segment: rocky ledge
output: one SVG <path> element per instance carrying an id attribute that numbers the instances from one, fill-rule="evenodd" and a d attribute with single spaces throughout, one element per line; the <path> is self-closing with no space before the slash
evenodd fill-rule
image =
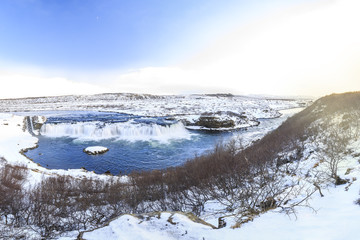
<path id="1" fill-rule="evenodd" d="M 244 112 L 240 113 L 236 113 L 228 111 L 222 111 L 213 113 L 205 112 L 200 115 L 189 117 L 189 118 L 182 120 L 187 129 L 211 130 L 218 130 L 216 131 L 231 130 L 256 125 L 256 118 L 252 116 L 247 116 Z"/>

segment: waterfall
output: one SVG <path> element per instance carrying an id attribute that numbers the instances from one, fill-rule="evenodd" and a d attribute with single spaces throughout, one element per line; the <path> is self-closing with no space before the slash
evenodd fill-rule
<path id="1" fill-rule="evenodd" d="M 81 140 L 98 140 L 109 139 L 133 141 L 148 141 L 155 140 L 163 142 L 175 139 L 190 139 L 191 134 L 184 126 L 181 122 L 170 125 L 147 124 L 130 122 L 118 123 L 90 122 L 78 122 L 76 123 L 60 123 L 56 124 L 52 123 L 47 123 L 43 125 L 40 131 L 41 135 L 48 137 L 69 137 Z"/>
<path id="2" fill-rule="evenodd" d="M 25 119 L 26 124 L 26 128 L 29 133 L 34 136 L 36 135 L 34 131 L 34 129 L 32 117 L 28 116 L 26 116 Z"/>

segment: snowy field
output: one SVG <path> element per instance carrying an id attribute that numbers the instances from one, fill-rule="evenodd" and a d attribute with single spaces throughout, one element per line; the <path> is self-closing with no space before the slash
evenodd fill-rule
<path id="1" fill-rule="evenodd" d="M 206 127 L 196 124 L 201 116 L 210 117 L 222 122 L 232 122 L 233 124 L 229 127 L 223 128 L 222 130 L 252 126 L 258 124 L 257 119 L 262 118 L 272 118 L 281 116 L 278 111 L 291 108 L 304 107 L 309 103 L 309 99 L 273 99 L 238 96 L 220 94 L 216 95 L 176 95 L 162 96 L 141 94 L 101 94 L 99 95 L 69 96 L 36 98 L 10 99 L 0 100 L 0 112 L 25 112 L 35 115 L 39 111 L 62 111 L 81 110 L 102 111 L 115 112 L 147 117 L 158 117 L 162 116 L 169 117 L 186 122 L 189 128 L 194 129 L 208 129 Z"/>
<path id="2" fill-rule="evenodd" d="M 255 115 L 259 118 L 273 117 L 277 115 L 276 111 L 278 110 L 291 108 L 306 104 L 309 100 L 299 99 L 271 99 L 259 97 L 260 98 L 232 95 L 172 95 L 164 96 L 140 94 L 101 94 L 99 95 L 65 96 L 53 97 L 14 99 L 6 99 L 0 100 L 0 112 L 11 112 L 55 110 L 83 110 L 112 111 L 144 116 L 160 116 L 183 115 L 196 115 L 206 112 L 210 113 L 232 111 L 236 113 L 246 112 Z"/>

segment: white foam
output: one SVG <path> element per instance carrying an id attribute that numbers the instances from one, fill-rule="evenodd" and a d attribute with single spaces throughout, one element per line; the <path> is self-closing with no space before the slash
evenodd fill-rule
<path id="1" fill-rule="evenodd" d="M 155 140 L 163 142 L 176 139 L 190 139 L 192 134 L 189 132 L 181 122 L 174 124 L 165 126 L 154 124 L 136 124 L 131 122 L 119 123 L 110 123 L 106 124 L 98 122 L 80 122 L 76 123 L 43 124 L 40 134 L 47 137 L 70 137 L 82 141 L 111 139 L 133 141 L 148 141 Z"/>

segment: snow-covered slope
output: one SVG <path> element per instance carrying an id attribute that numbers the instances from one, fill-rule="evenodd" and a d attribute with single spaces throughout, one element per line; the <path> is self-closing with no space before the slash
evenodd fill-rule
<path id="1" fill-rule="evenodd" d="M 291 184 L 295 182 L 297 190 L 289 199 L 276 207 L 261 214 L 252 216 L 241 225 L 237 224 L 239 216 L 230 211 L 220 213 L 213 210 L 222 209 L 219 202 L 208 202 L 200 217 L 216 227 L 220 216 L 227 223 L 225 227 L 216 229 L 185 219 L 178 218 L 170 224 L 168 220 L 169 214 L 164 212 L 157 217 L 139 218 L 132 216 L 124 215 L 113 221 L 107 226 L 83 234 L 83 239 L 99 239 L 105 237 L 109 239 L 130 239 L 134 236 L 138 239 L 196 239 L 269 239 L 285 240 L 290 239 L 332 239 L 336 240 L 347 239 L 359 239 L 358 224 L 360 220 L 360 206 L 354 202 L 359 200 L 360 180 L 360 124 L 359 117 L 360 111 L 356 104 L 359 94 L 355 97 L 347 95 L 339 96 L 331 96 L 320 100 L 313 106 L 297 118 L 289 121 L 295 127 L 304 116 L 310 119 L 311 124 L 306 129 L 307 136 L 301 140 L 302 152 L 297 154 L 295 160 L 292 152 L 279 153 L 279 160 L 292 158 L 291 163 L 279 166 L 285 166 L 290 169 L 295 167 L 296 171 L 284 177 L 286 183 Z M 333 160 L 337 163 L 336 178 L 331 173 L 334 164 Z M 345 181 L 338 182 L 337 177 Z M 332 144 L 329 149 L 328 144 Z M 333 147 L 339 145 L 337 149 Z"/>
<path id="2" fill-rule="evenodd" d="M 325 239 L 327 240 L 358 239 L 358 233 L 360 218 L 360 206 L 354 204 L 354 201 L 359 198 L 360 180 L 353 183 L 347 190 L 346 186 L 332 187 L 323 192 L 325 197 L 321 197 L 317 192 L 308 203 L 314 209 L 306 208 L 298 208 L 296 215 L 289 215 L 279 212 L 281 209 L 272 210 L 256 218 L 252 221 L 245 224 L 240 228 L 232 229 L 231 227 L 227 227 L 220 229 L 213 229 L 209 226 L 194 222 L 177 214 L 171 224 L 167 221 L 170 214 L 162 213 L 160 218 L 152 217 L 141 219 L 129 215 L 125 215 L 111 222 L 108 226 L 89 232 L 83 233 L 83 239 L 131 240 L 136 239 L 204 239 L 208 240 L 229 239 L 242 239 L 261 240 L 265 239 L 288 240 L 314 240 Z M 348 177 L 353 177 L 360 178 L 360 170 L 358 162 L 347 165 L 356 167 Z"/>
<path id="3" fill-rule="evenodd" d="M 239 202 L 234 202 L 231 209 L 221 200 L 228 200 L 229 195 L 221 195 L 216 199 L 196 199 L 204 201 L 204 207 L 199 213 L 200 220 L 180 212 L 166 212 L 127 214 L 122 214 L 97 229 L 81 233 L 82 239 L 223 239 L 358 239 L 358 224 L 360 220 L 360 206 L 354 203 L 359 199 L 360 181 L 360 110 L 358 104 L 360 97 L 359 93 L 328 96 L 317 101 L 311 106 L 287 121 L 279 128 L 261 140 L 255 142 L 245 155 L 251 157 L 250 149 L 258 151 L 271 146 L 265 157 L 275 156 L 275 167 L 269 161 L 267 172 L 267 184 L 278 192 L 274 196 L 275 204 L 270 207 L 262 207 L 263 201 L 254 206 L 252 213 L 242 211 L 244 206 Z M 3 135 L 0 154 L 13 163 L 29 161 L 17 152 L 25 146 L 36 145 L 36 138 L 23 131 L 23 117 L 6 114 L 0 114 L 0 131 Z M 79 236 L 77 231 L 63 233 L 59 239 L 75 239 Z M 70 174 L 66 171 L 44 170 L 38 167 L 38 172 L 57 175 Z M 80 171 L 72 176 L 84 179 L 91 176 L 96 179 L 97 175 Z M 29 179 L 41 181 L 41 173 L 33 172 Z M 142 207 L 160 203 L 147 198 L 146 202 L 142 202 Z M 220 220 L 224 221 L 226 226 L 216 229 Z M 335 177 L 332 173 L 334 159 L 336 164 Z M 262 184 L 260 190 L 268 191 L 267 186 Z M 102 176 L 110 182 L 114 177 Z M 219 194 L 215 189 L 209 196 Z M 40 237 L 39 233 L 31 232 L 36 237 Z M 253 176 L 254 183 L 260 176 Z M 286 143 L 282 148 L 277 146 Z M 167 204 L 165 199 L 161 204 Z M 230 189 L 232 191 L 236 193 L 236 189 Z M 192 198 L 191 194 L 186 196 Z"/>

